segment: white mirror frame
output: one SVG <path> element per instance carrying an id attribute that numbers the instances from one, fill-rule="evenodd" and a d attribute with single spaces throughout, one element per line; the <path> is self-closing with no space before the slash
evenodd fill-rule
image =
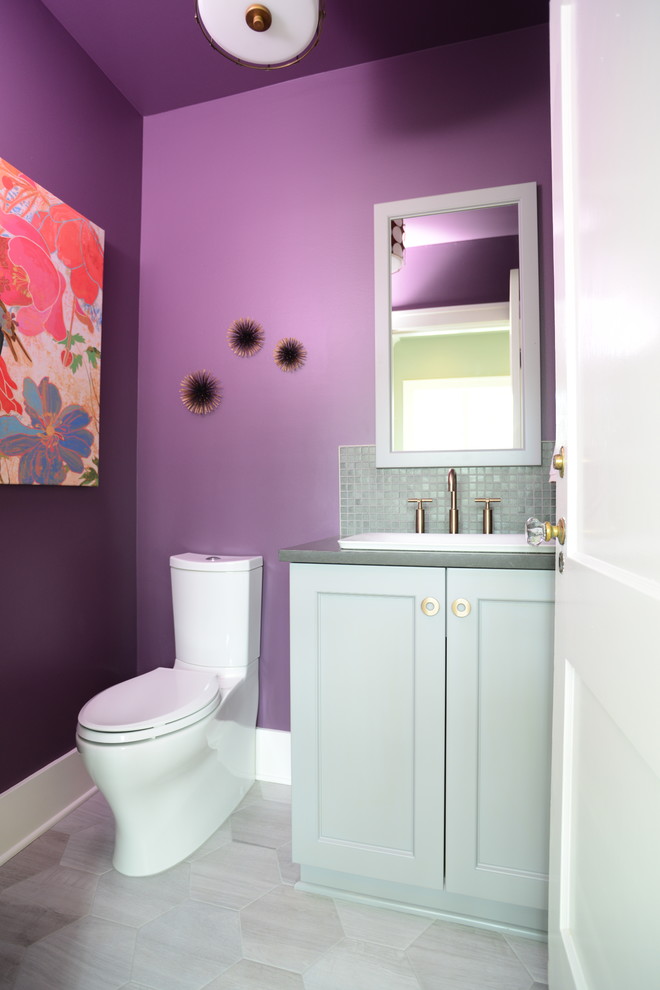
<path id="1" fill-rule="evenodd" d="M 376 384 L 376 467 L 424 467 L 498 465 L 535 465 L 541 463 L 539 285 L 537 207 L 537 189 L 535 182 L 376 204 L 374 208 Z M 392 450 L 391 382 L 392 378 L 390 240 L 391 242 L 391 219 L 514 204 L 518 207 L 520 275 L 522 402 L 522 446 L 516 449 L 399 451 Z"/>

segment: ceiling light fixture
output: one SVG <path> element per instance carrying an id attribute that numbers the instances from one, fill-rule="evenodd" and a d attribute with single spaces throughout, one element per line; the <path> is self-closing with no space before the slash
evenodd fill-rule
<path id="1" fill-rule="evenodd" d="M 246 7 L 245 0 L 196 0 L 196 19 L 203 33 L 213 48 L 232 61 L 242 66 L 265 69 L 280 68 L 295 64 L 307 55 L 318 43 L 324 12 L 324 0 L 268 0 L 268 6 L 263 3 L 252 3 Z"/>

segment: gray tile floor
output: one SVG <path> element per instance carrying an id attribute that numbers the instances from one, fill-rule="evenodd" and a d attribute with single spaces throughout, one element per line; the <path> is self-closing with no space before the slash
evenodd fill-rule
<path id="1" fill-rule="evenodd" d="M 199 851 L 171 870 L 151 878 L 127 878 L 112 870 L 113 821 L 103 798 L 97 794 L 0 868 L 0 988 L 11 990 L 285 990 L 541 990 L 547 984 L 546 946 L 536 941 L 306 893 L 293 889 L 298 874 L 290 852 L 290 789 L 282 785 L 257 783 L 233 815 Z"/>

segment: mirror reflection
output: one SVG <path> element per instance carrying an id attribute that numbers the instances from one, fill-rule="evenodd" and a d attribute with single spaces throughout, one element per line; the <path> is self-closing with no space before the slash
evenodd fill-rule
<path id="1" fill-rule="evenodd" d="M 528 184 L 377 205 L 375 209 L 376 256 L 377 376 L 377 465 L 382 466 L 415 466 L 481 463 L 539 463 L 538 277 L 535 184 Z"/>
<path id="2" fill-rule="evenodd" d="M 520 445 L 520 376 L 511 373 L 519 365 L 518 288 L 519 250 L 517 205 L 407 217 L 393 222 L 393 256 L 391 264 L 392 350 L 391 362 L 392 378 L 393 450 L 418 451 L 439 447 L 447 450 L 512 448 Z"/>

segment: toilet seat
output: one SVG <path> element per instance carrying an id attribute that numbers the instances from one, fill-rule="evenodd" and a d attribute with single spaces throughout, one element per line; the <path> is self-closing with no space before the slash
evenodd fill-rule
<path id="1" fill-rule="evenodd" d="M 158 668 L 102 691 L 85 704 L 79 714 L 77 734 L 83 739 L 108 744 L 133 742 L 173 732 L 199 721 L 217 708 L 222 698 L 218 676 L 210 672 L 183 670 L 176 668 Z"/>

